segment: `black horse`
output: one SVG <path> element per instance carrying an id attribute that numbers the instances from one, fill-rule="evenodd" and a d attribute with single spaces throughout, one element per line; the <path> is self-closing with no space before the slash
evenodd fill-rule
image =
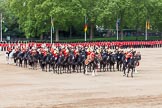
<path id="1" fill-rule="evenodd" d="M 59 54 L 58 56 L 58 60 L 57 60 L 55 69 L 53 70 L 54 72 L 55 74 L 55 72 L 59 74 L 62 74 L 61 69 L 62 68 L 64 67 L 65 56 L 63 54 Z"/>
<path id="2" fill-rule="evenodd" d="M 41 64 L 42 71 L 46 71 L 47 73 L 47 68 L 50 73 L 51 70 L 50 69 L 52 65 L 52 54 L 48 52 L 47 54 L 42 57 Z"/>
<path id="3" fill-rule="evenodd" d="M 104 73 L 106 71 L 106 67 L 108 64 L 107 59 L 108 61 L 108 53 L 105 52 L 101 54 L 102 58 L 100 62 L 100 73 L 103 68 Z"/>
<path id="4" fill-rule="evenodd" d="M 20 52 L 20 50 L 17 51 L 13 54 L 14 62 L 16 65 L 17 67 L 18 63 L 18 55 Z"/>
<path id="5" fill-rule="evenodd" d="M 17 59 L 19 63 L 19 67 L 22 67 L 23 62 L 23 58 L 25 54 L 25 52 L 19 52 L 17 55 Z"/>
<path id="6" fill-rule="evenodd" d="M 110 71 L 112 71 L 112 67 L 113 69 L 114 72 L 115 70 L 115 68 L 114 67 L 116 59 L 115 58 L 115 54 L 112 54 L 112 53 L 108 55 L 108 62 Z"/>
<path id="7" fill-rule="evenodd" d="M 137 61 L 135 58 L 136 57 L 134 57 L 130 59 L 128 63 L 128 67 L 127 65 L 128 68 L 127 77 L 129 77 L 129 73 L 131 69 L 132 71 L 131 72 L 131 76 L 133 79 L 133 73 L 134 73 Z"/>
<path id="8" fill-rule="evenodd" d="M 23 58 L 24 64 L 24 68 L 27 68 L 28 62 L 28 56 L 30 52 L 29 51 L 25 51 L 24 54 Z"/>
<path id="9" fill-rule="evenodd" d="M 121 52 L 117 52 L 116 55 L 117 68 L 118 71 L 121 71 L 122 69 L 122 67 L 124 59 L 124 54 Z"/>
<path id="10" fill-rule="evenodd" d="M 31 67 L 33 69 L 37 69 L 38 59 L 39 53 L 37 52 L 35 53 L 31 54 L 33 53 L 29 53 L 27 57 L 28 61 L 28 63 Z"/>

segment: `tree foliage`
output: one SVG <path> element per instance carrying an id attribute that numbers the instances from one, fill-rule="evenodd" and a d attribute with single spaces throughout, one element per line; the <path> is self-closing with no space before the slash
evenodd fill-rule
<path id="1" fill-rule="evenodd" d="M 11 21 L 11 25 L 16 21 L 19 25 L 19 29 L 23 31 L 26 37 L 39 37 L 45 34 L 50 34 L 51 18 L 55 19 L 54 20 L 55 38 L 57 42 L 59 39 L 59 31 L 72 31 L 71 27 L 72 28 L 83 35 L 84 19 L 85 15 L 88 19 L 88 34 L 90 35 L 90 39 L 94 38 L 94 34 L 96 25 L 102 26 L 106 29 L 116 29 L 116 21 L 120 18 L 120 27 L 121 35 L 123 29 L 133 29 L 139 31 L 145 31 L 145 26 L 146 20 L 149 20 L 151 25 L 152 31 L 160 32 L 162 29 L 162 0 L 0 0 L 0 2 L 6 3 L 7 9 L 5 9 L 3 5 L 0 9 L 0 11 L 5 10 L 10 18 L 14 17 L 15 21 Z M 122 40 L 122 34 L 121 37 Z"/>

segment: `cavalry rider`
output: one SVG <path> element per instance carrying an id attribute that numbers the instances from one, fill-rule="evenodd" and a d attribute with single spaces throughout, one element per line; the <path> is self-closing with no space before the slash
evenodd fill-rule
<path id="1" fill-rule="evenodd" d="M 51 51 L 50 51 L 54 57 L 55 59 L 55 61 L 58 57 L 57 56 L 57 51 L 55 46 L 52 46 L 51 49 Z"/>
<path id="2" fill-rule="evenodd" d="M 44 57 L 47 56 L 47 55 L 49 52 L 48 48 L 46 47 L 43 51 L 43 55 Z"/>
<path id="3" fill-rule="evenodd" d="M 93 48 L 91 48 L 90 53 L 90 58 L 92 61 L 95 57 L 95 53 Z"/>
<path id="4" fill-rule="evenodd" d="M 116 53 L 120 52 L 119 51 L 119 47 L 115 47 L 117 48 L 113 51 Z"/>
<path id="5" fill-rule="evenodd" d="M 22 53 L 25 53 L 27 50 L 26 46 L 23 46 L 21 50 Z"/>
<path id="6" fill-rule="evenodd" d="M 62 51 L 61 51 L 65 58 L 67 58 L 69 53 L 69 50 L 67 49 L 68 48 L 63 46 L 62 49 L 63 47 Z"/>
<path id="7" fill-rule="evenodd" d="M 79 55 L 79 52 L 78 47 L 74 50 L 74 56 L 76 59 Z"/>
<path id="8" fill-rule="evenodd" d="M 89 57 L 90 57 L 91 52 L 90 49 L 91 51 L 90 47 L 88 47 L 86 53 L 88 58 Z"/>
<path id="9" fill-rule="evenodd" d="M 32 54 L 30 55 L 35 55 L 37 52 L 36 47 L 33 46 L 30 52 Z"/>
<path id="10" fill-rule="evenodd" d="M 128 64 L 133 56 L 132 52 L 130 50 L 128 53 L 128 50 L 125 54 L 125 58 L 126 64 Z"/>

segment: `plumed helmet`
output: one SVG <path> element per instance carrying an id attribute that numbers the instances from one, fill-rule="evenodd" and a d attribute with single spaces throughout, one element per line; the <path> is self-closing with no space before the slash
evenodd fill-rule
<path id="1" fill-rule="evenodd" d="M 35 50 L 37 48 L 33 46 L 32 49 Z"/>

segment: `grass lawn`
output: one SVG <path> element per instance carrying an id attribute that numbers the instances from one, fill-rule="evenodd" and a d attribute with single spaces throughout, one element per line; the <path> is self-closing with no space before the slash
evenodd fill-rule
<path id="1" fill-rule="evenodd" d="M 137 36 L 139 37 L 134 36 L 130 36 L 128 37 L 124 37 L 123 41 L 124 40 L 128 41 L 131 40 L 145 40 L 145 36 Z M 116 37 L 108 37 L 104 38 L 93 38 L 92 42 L 93 41 L 116 41 Z M 82 39 L 71 39 L 61 40 L 58 42 L 84 42 L 84 38 Z M 148 40 L 161 40 L 162 38 L 162 37 L 158 36 L 148 36 Z M 87 39 L 87 41 L 90 41 L 90 39 Z"/>

